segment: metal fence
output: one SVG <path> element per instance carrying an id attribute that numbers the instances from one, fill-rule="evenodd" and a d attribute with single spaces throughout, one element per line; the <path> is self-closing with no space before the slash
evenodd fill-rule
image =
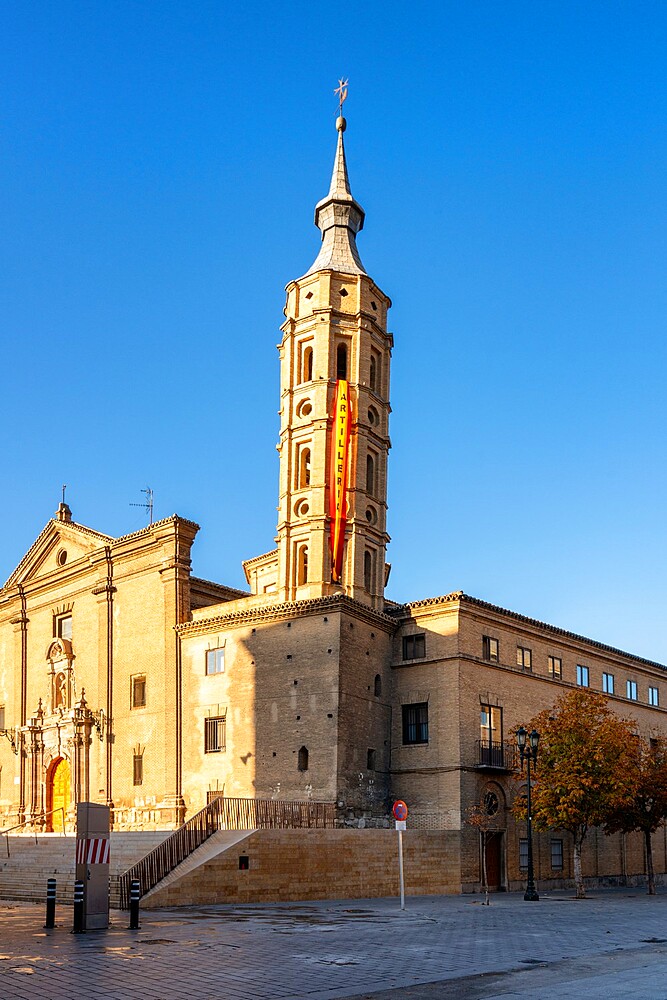
<path id="1" fill-rule="evenodd" d="M 156 885 L 214 833 L 220 830 L 283 829 L 290 828 L 333 828 L 335 824 L 335 803 L 329 802 L 272 800 L 240 798 L 226 798 L 221 796 L 215 798 L 147 855 L 120 876 L 119 883 L 121 909 L 128 909 L 131 880 L 140 880 L 142 896 Z"/>

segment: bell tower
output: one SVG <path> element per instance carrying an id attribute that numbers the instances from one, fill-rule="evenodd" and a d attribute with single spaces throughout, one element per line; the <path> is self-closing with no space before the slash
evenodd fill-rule
<path id="1" fill-rule="evenodd" d="M 344 147 L 345 117 L 337 117 L 337 145 L 329 193 L 315 207 L 315 221 L 323 239 L 316 260 L 304 276 L 288 284 L 280 354 L 281 380 L 277 593 L 279 600 L 287 601 L 342 592 L 363 603 L 381 609 L 388 567 L 384 563 L 387 542 L 386 519 L 390 359 L 393 340 L 386 327 L 390 300 L 366 273 L 356 246 L 356 235 L 363 227 L 366 214 L 351 194 Z"/>

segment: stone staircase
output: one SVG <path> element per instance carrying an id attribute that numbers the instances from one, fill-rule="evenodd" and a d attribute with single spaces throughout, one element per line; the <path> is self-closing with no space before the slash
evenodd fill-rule
<path id="1" fill-rule="evenodd" d="M 0 898 L 28 901 L 45 901 L 47 879 L 53 877 L 57 879 L 57 902 L 72 904 L 75 875 L 75 849 L 76 839 L 74 835 L 40 833 L 36 836 L 32 833 L 13 836 L 0 836 Z M 120 875 L 166 839 L 172 831 L 148 831 L 144 832 L 112 832 L 110 851 L 110 904 L 112 908 L 119 908 L 119 893 L 118 880 Z M 7 857 L 7 838 L 9 842 L 9 857 Z"/>

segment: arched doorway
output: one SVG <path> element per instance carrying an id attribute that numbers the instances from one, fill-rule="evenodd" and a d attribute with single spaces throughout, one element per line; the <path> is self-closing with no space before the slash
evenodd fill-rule
<path id="1" fill-rule="evenodd" d="M 50 767 L 47 777 L 47 828 L 48 832 L 64 832 L 64 822 L 70 803 L 70 766 L 68 761 L 59 757 Z"/>

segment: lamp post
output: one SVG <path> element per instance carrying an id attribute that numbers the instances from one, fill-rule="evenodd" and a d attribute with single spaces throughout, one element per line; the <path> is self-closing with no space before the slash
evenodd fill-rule
<path id="1" fill-rule="evenodd" d="M 526 891 L 524 895 L 524 901 L 536 901 L 540 899 L 536 889 L 534 879 L 532 840 L 531 787 L 531 761 L 536 764 L 539 739 L 539 733 L 534 729 L 529 735 L 522 725 L 517 732 L 517 739 L 520 755 L 522 772 L 525 758 L 527 765 L 527 836 L 528 858 L 528 878 Z"/>

